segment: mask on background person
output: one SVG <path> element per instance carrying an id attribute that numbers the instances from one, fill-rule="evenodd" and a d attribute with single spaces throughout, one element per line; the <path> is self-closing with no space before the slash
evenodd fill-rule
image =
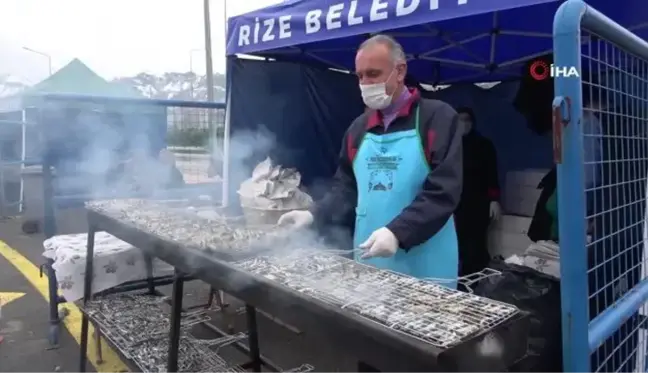
<path id="1" fill-rule="evenodd" d="M 473 124 L 471 120 L 461 119 L 459 121 L 460 126 L 464 129 L 464 135 L 470 133 L 473 127 Z"/>
<path id="2" fill-rule="evenodd" d="M 372 109 L 377 110 L 381 110 L 387 108 L 391 104 L 392 100 L 392 95 L 387 94 L 387 83 L 392 76 L 395 70 L 394 68 L 385 82 L 372 84 L 360 84 L 360 88 L 363 100 L 366 106 Z"/>

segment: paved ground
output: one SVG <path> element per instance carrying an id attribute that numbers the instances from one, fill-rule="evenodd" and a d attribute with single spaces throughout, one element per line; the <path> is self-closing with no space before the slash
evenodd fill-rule
<path id="1" fill-rule="evenodd" d="M 80 312 L 72 305 L 65 305 L 70 312 L 61 335 L 61 347 L 57 350 L 48 350 L 47 336 L 48 330 L 48 310 L 46 300 L 47 278 L 39 278 L 37 266 L 42 262 L 42 235 L 24 235 L 20 229 L 21 220 L 0 220 L 0 280 L 0 297 L 5 292 L 21 292 L 27 295 L 3 306 L 0 322 L 0 335 L 4 336 L 4 340 L 0 345 L 0 371 L 77 371 L 78 349 L 77 341 L 80 333 Z M 305 363 L 312 364 L 319 371 L 355 371 L 355 360 L 338 349 L 335 342 L 323 336 L 307 333 L 298 334 L 262 316 L 259 322 L 261 352 L 282 368 L 289 369 Z M 59 215 L 59 233 L 85 232 L 85 223 L 80 211 L 69 210 Z M 104 364 L 95 364 L 96 371 L 107 372 L 123 371 L 127 369 L 126 364 L 120 360 L 115 352 L 104 346 Z M 185 304 L 196 304 L 204 301 L 208 287 L 199 281 L 186 285 Z M 238 331 L 245 331 L 245 315 L 234 315 L 229 316 Z M 245 359 L 240 354 L 226 353 L 235 362 L 240 363 Z M 210 337 L 205 328 L 200 326 L 195 328 L 195 332 L 203 337 Z M 212 316 L 215 324 L 225 326 L 218 312 Z M 89 357 L 92 362 L 96 360 L 94 347 L 89 346 Z M 232 311 L 239 308 L 237 301 L 230 299 Z"/>
<path id="2" fill-rule="evenodd" d="M 73 362 L 77 360 L 78 353 L 75 348 L 66 348 L 55 350 L 46 350 L 49 346 L 47 338 L 48 324 L 46 302 L 26 278 L 3 257 L 0 257 L 0 296 L 5 292 L 14 292 L 25 293 L 25 295 L 3 306 L 0 322 L 0 336 L 4 337 L 0 345 L 0 371 L 6 372 L 13 371 L 41 371 L 74 370 Z M 65 346 L 75 346 L 75 341 L 67 331 L 62 334 L 61 343 Z"/>
<path id="3" fill-rule="evenodd" d="M 60 332 L 59 348 L 52 350 L 47 338 L 50 331 L 48 319 L 47 286 L 47 278 L 41 277 L 38 267 L 42 262 L 40 255 L 42 244 L 42 235 L 26 236 L 21 233 L 19 220 L 0 221 L 0 298 L 3 292 L 24 292 L 25 296 L 5 305 L 2 310 L 2 314 L 0 334 L 5 338 L 0 345 L 0 371 L 76 371 L 79 353 L 77 343 L 80 333 L 80 314 L 74 305 L 65 306 L 69 313 Z M 123 365 L 115 355 L 108 352 L 106 367 L 101 371 L 119 371 Z"/>

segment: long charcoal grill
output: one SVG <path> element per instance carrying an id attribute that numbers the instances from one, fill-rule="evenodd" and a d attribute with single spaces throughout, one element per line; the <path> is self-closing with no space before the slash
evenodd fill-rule
<path id="1" fill-rule="evenodd" d="M 186 274 L 200 279 L 272 314 L 279 315 L 289 312 L 296 317 L 294 325 L 299 328 L 319 322 L 327 334 L 333 334 L 359 358 L 385 370 L 460 370 L 485 369 L 480 359 L 473 356 L 479 343 L 494 338 L 508 343 L 497 369 L 503 369 L 524 355 L 528 323 L 527 317 L 512 306 L 445 288 L 436 284 L 369 267 L 330 253 L 301 250 L 288 254 L 291 250 L 274 250 L 271 244 L 286 243 L 285 237 L 270 230 L 251 230 L 218 223 L 218 219 L 212 220 L 172 213 L 168 207 L 137 201 L 109 202 L 87 206 L 91 229 L 104 230 L 168 262 Z M 469 362 L 458 363 L 462 358 Z"/>

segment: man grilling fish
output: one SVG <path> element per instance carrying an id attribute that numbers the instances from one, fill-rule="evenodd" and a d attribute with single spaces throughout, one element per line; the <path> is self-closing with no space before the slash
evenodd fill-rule
<path id="1" fill-rule="evenodd" d="M 420 278 L 431 279 L 450 287 L 455 287 L 458 273 L 458 246 L 453 217 L 462 189 L 462 132 L 457 123 L 457 114 L 451 106 L 441 101 L 422 99 L 418 90 L 405 87 L 404 82 L 407 71 L 406 59 L 402 47 L 390 36 L 376 35 L 364 42 L 357 52 L 355 66 L 364 102 L 369 109 L 355 120 L 345 134 L 337 171 L 334 177 L 334 185 L 324 199 L 311 211 L 294 211 L 284 214 L 278 224 L 301 228 L 324 222 L 339 223 L 355 207 L 356 216 L 354 246 L 361 248 L 354 254 L 357 261 Z"/>

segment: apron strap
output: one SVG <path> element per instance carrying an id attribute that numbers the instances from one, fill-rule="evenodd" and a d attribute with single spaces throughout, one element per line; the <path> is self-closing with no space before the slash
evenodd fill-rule
<path id="1" fill-rule="evenodd" d="M 425 148 L 427 143 L 424 136 L 422 136 L 420 126 L 420 108 L 421 104 L 419 103 L 417 106 L 415 116 L 415 130 L 417 135 L 419 139 L 419 146 L 421 154 L 429 170 L 430 169 L 430 165 L 428 156 L 427 156 Z"/>

